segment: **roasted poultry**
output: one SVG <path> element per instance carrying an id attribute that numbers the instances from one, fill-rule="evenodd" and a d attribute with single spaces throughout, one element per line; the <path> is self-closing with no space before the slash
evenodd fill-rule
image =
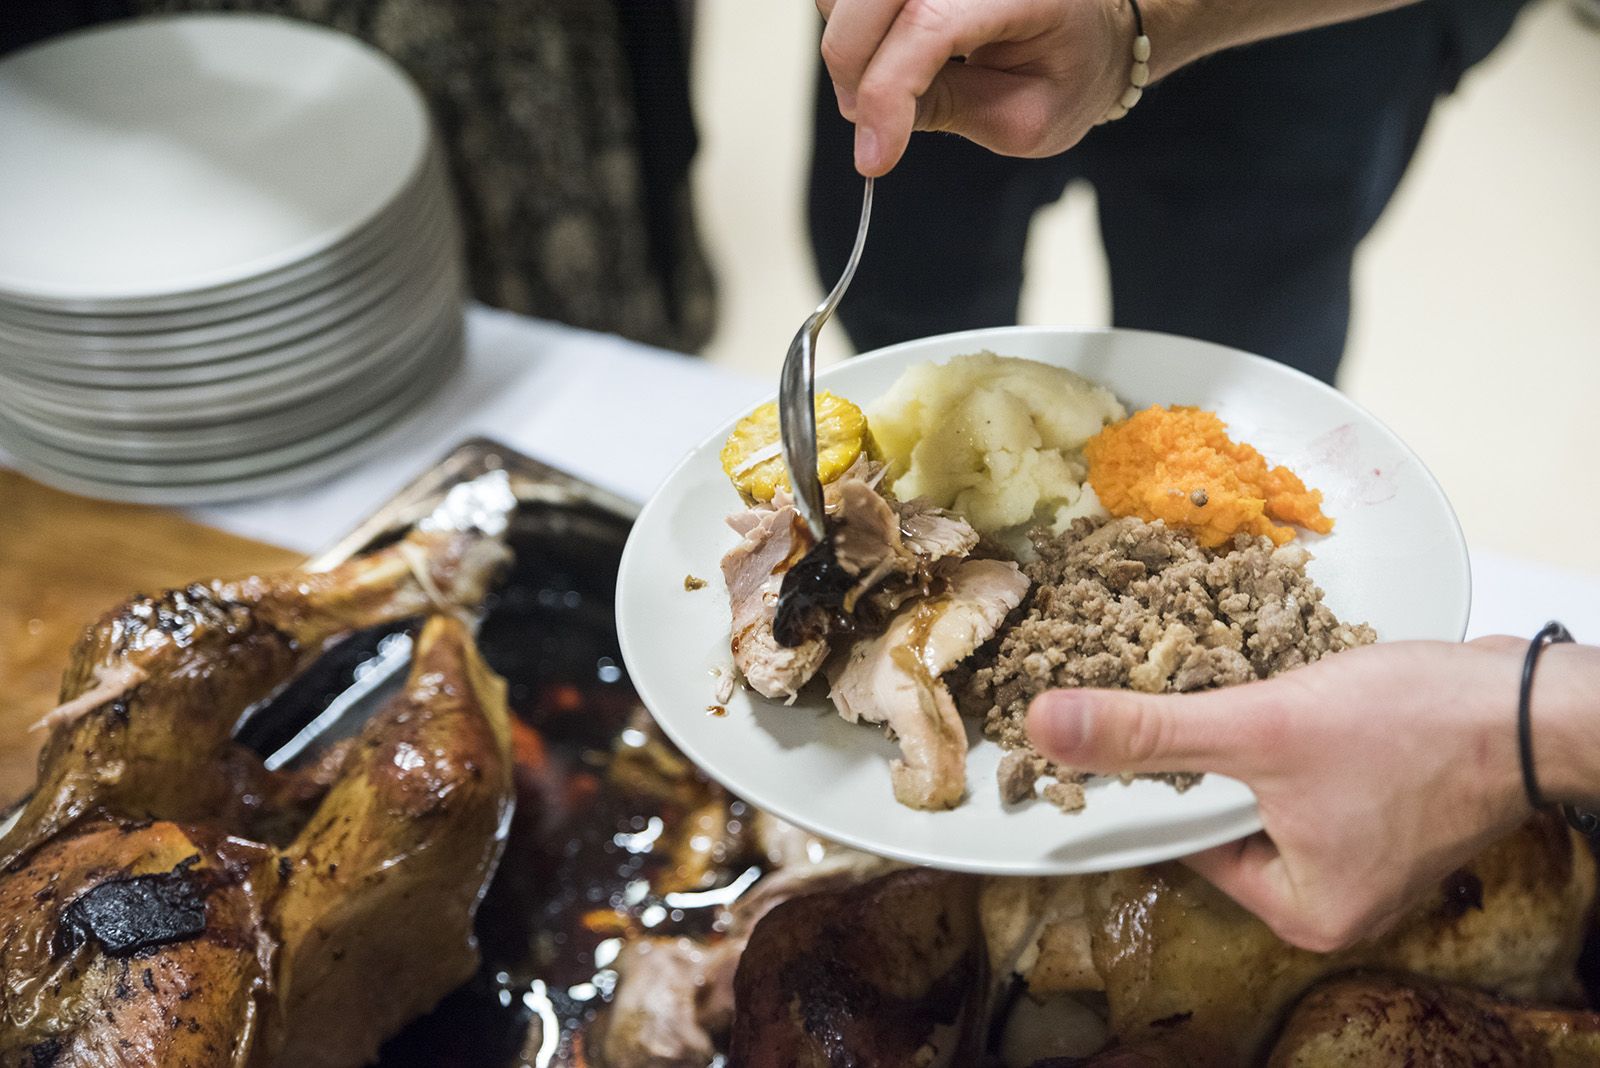
<path id="1" fill-rule="evenodd" d="M 1298 1002 L 1283 1029 L 1263 1058 L 1264 1068 L 1461 1068 L 1588 1068 L 1600 1062 L 1600 1014 L 1582 1010 L 1542 1007 L 1481 992 L 1463 984 L 1451 984 L 1394 972 L 1352 972 L 1317 985 Z M 1188 1068 L 1195 1063 L 1192 1047 L 1178 1035 L 1159 1035 L 1114 1048 L 1080 1063 L 1085 1068 Z"/>
<path id="2" fill-rule="evenodd" d="M 825 1068 L 841 1064 L 868 1064 L 885 1068 L 957 1068 L 978 1063 L 983 1038 L 978 1026 L 987 987 L 973 881 L 961 875 L 911 868 L 888 875 L 852 890 L 816 893 L 793 899 L 771 911 L 755 930 L 736 973 L 730 1063 L 751 1068 Z"/>
<path id="3" fill-rule="evenodd" d="M 1595 864 L 1586 846 L 1554 815 L 1544 815 L 1488 849 L 1415 908 L 1396 930 L 1374 943 L 1329 955 L 1292 949 L 1254 918 L 1180 864 L 1167 864 L 1078 878 L 1041 880 L 991 880 L 984 893 L 984 919 L 996 972 L 1019 974 L 1035 1000 L 1086 995 L 1105 1000 L 1110 1031 L 1127 1043 L 1162 1034 L 1184 1049 L 1190 1067 L 1252 1063 L 1301 994 L 1325 977 L 1356 968 L 1381 968 L 1471 985 L 1484 991 L 1548 1003 L 1570 1003 L 1576 995 L 1576 965 L 1595 892 Z"/>
<path id="4" fill-rule="evenodd" d="M 38 786 L 0 841 L 0 1065 L 357 1065 L 371 1060 L 381 1040 L 465 979 L 477 964 L 472 917 L 498 856 L 511 805 L 510 739 L 503 684 L 480 660 L 458 609 L 478 603 L 505 550 L 477 533 L 423 533 L 332 572 L 206 583 L 130 602 L 92 626 L 75 652 L 40 762 Z M 408 684 L 354 739 L 299 778 L 272 775 L 230 736 L 241 711 L 277 688 L 332 641 L 361 628 L 425 615 Z"/>
<path id="5" fill-rule="evenodd" d="M 1326 1068 L 1391 1065 L 1438 1066 L 1472 1065 L 1481 1068 L 1587 1068 L 1600 1062 L 1600 1015 L 1583 1011 L 1535 1008 L 1469 989 L 1400 976 L 1356 974 L 1322 984 L 1300 1001 L 1272 1052 L 1267 1068 Z"/>
<path id="6" fill-rule="evenodd" d="M 1432 1004 L 1503 1030 L 1509 1047 L 1528 1059 L 1486 1061 L 1495 1065 L 1600 1063 L 1600 1016 L 1497 1001 L 1499 996 L 1552 1005 L 1576 1005 L 1575 965 L 1595 897 L 1595 864 L 1587 848 L 1555 816 L 1540 816 L 1451 877 L 1394 932 L 1375 943 L 1330 956 L 1296 950 L 1181 865 L 1167 864 L 1091 876 L 1039 879 L 974 877 L 915 870 L 883 875 L 865 866 L 853 880 L 837 877 L 851 851 L 833 850 L 821 861 L 790 851 L 787 865 L 755 886 L 781 879 L 800 891 L 759 915 L 746 944 L 664 939 L 653 968 L 625 956 L 613 1009 L 629 1017 L 597 1050 L 607 1068 L 703 1063 L 717 1029 L 704 1007 L 726 999 L 728 953 L 739 954 L 731 1016 L 723 1022 L 730 1068 L 778 1064 L 977 1064 L 974 1042 L 998 1052 L 1007 1067 L 1070 1063 L 1151 1068 L 1203 1068 L 1257 1064 L 1274 1055 L 1273 1065 L 1385 1065 L 1404 1062 L 1361 1051 L 1390 1049 L 1332 1024 L 1357 1001 L 1374 1021 Z M 1319 982 L 1361 968 L 1385 969 L 1405 978 L 1331 987 L 1295 1008 Z M 695 1042 L 642 1050 L 640 1036 L 679 1034 L 700 1013 Z M 1546 1058 L 1546 1051 L 1578 1050 L 1590 1060 Z M 807 870 L 834 877 L 805 888 Z M 1290 1012 L 1296 1013 L 1282 1042 L 1274 1041 Z M 736 931 L 743 900 L 729 909 Z M 968 956 L 977 937 L 988 951 Z"/>

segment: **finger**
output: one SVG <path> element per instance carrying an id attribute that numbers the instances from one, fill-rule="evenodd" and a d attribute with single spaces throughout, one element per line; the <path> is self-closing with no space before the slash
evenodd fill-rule
<path id="1" fill-rule="evenodd" d="M 827 8 L 822 12 L 827 22 L 821 41 L 821 54 L 833 82 L 840 92 L 841 105 L 846 104 L 846 96 L 856 93 L 861 79 L 904 4 L 904 0 L 828 0 Z"/>
<path id="2" fill-rule="evenodd" d="M 855 113 L 855 94 L 836 83 L 832 83 L 836 97 L 838 109 L 842 117 L 849 121 L 853 122 Z"/>
<path id="3" fill-rule="evenodd" d="M 903 7 L 877 47 L 855 90 L 856 168 L 867 176 L 886 174 L 902 156 L 916 121 L 919 100 L 954 57 L 971 49 L 961 47 L 966 39 L 982 41 L 986 30 L 982 7 L 967 13 L 971 25 L 963 25 L 929 5 Z"/>
<path id="4" fill-rule="evenodd" d="M 1357 887 L 1334 903 L 1317 903 L 1296 888 L 1286 860 L 1265 832 L 1182 858 L 1182 862 L 1263 922 L 1285 943 L 1317 953 L 1331 953 L 1377 936 L 1394 925 L 1405 913 L 1404 907 L 1386 909 L 1361 901 L 1361 890 Z"/>
<path id="5" fill-rule="evenodd" d="M 1263 831 L 1183 858 L 1183 863 L 1242 907 L 1256 916 L 1281 937 L 1305 948 L 1309 936 L 1301 930 L 1295 907 L 1295 901 L 1279 849 Z"/>
<path id="6" fill-rule="evenodd" d="M 1257 832 L 1244 838 L 1192 854 L 1182 859 L 1183 863 L 1242 906 L 1260 916 L 1280 913 L 1286 903 L 1278 873 L 1281 869 L 1281 858 L 1277 847 L 1264 832 Z"/>
<path id="7" fill-rule="evenodd" d="M 1105 773 L 1150 772 L 1218 772 L 1248 779 L 1270 761 L 1266 720 L 1272 710 L 1255 695 L 1256 685 L 1189 695 L 1149 695 L 1123 691 L 1072 689 L 1048 691 L 1033 699 L 1027 718 L 1027 733 L 1041 753 L 1053 761 L 1075 769 Z"/>
<path id="8" fill-rule="evenodd" d="M 1026 157 L 1049 155 L 1069 149 L 1084 132 L 1075 128 L 1072 117 L 1061 113 L 1052 84 L 1040 77 L 1024 76 L 994 69 L 951 63 L 945 66 L 917 102 L 915 129 L 956 133 L 999 154 Z"/>

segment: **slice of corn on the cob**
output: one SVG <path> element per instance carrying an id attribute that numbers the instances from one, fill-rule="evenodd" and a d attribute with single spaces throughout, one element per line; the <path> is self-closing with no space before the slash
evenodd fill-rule
<path id="1" fill-rule="evenodd" d="M 789 488 L 788 474 L 781 454 L 778 408 L 774 401 L 757 408 L 738 423 L 724 444 L 720 457 L 723 470 L 748 502 L 769 501 L 778 490 Z M 867 421 L 861 409 L 851 402 L 830 392 L 824 392 L 816 396 L 819 479 L 825 484 L 837 478 L 852 465 L 865 449 L 867 434 Z"/>

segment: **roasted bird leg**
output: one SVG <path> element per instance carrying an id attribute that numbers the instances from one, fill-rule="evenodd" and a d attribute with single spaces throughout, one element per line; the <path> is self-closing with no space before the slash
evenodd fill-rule
<path id="1" fill-rule="evenodd" d="M 9 865 L 73 823 L 95 813 L 137 819 L 237 819 L 259 791 L 252 779 L 259 774 L 257 762 L 230 742 L 240 712 L 276 689 L 318 655 L 328 643 L 361 628 L 421 615 L 433 609 L 476 604 L 506 551 L 499 543 L 474 532 L 415 533 L 392 547 L 324 573 L 289 572 L 277 576 L 199 583 L 152 598 L 138 597 L 91 626 L 74 652 L 62 688 L 62 704 L 42 721 L 52 732 L 43 750 L 36 791 L 0 841 L 0 866 Z"/>
<path id="2" fill-rule="evenodd" d="M 512 801 L 510 742 L 503 682 L 481 662 L 462 621 L 442 615 L 426 623 L 406 689 L 368 722 L 311 819 L 285 851 L 228 836 L 214 825 L 122 820 L 79 823 L 41 843 L 0 878 L 0 1065 L 126 1065 L 195 1068 L 361 1064 L 405 1020 L 429 1008 L 476 967 L 473 915 L 498 858 Z"/>
<path id="3" fill-rule="evenodd" d="M 474 913 L 503 847 L 513 798 L 510 728 L 503 681 L 485 666 L 460 620 L 435 616 L 420 634 L 407 690 L 370 720 L 328 795 L 278 865 L 285 884 L 272 910 L 280 946 L 265 1041 L 272 1063 L 300 1066 L 351 1065 L 371 1061 L 382 1038 L 425 1011 L 475 971 L 478 953 L 471 935 Z"/>

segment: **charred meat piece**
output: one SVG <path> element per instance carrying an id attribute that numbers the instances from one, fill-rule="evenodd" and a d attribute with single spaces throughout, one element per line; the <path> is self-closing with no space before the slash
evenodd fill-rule
<path id="1" fill-rule="evenodd" d="M 791 645 L 810 638 L 849 634 L 861 627 L 873 630 L 906 598 L 925 592 L 937 562 L 948 557 L 962 558 L 977 544 L 978 535 L 964 520 L 919 501 L 903 504 L 886 499 L 870 482 L 856 477 L 840 480 L 829 500 L 828 539 L 812 548 L 783 578 L 773 629 L 780 644 Z M 868 598 L 876 590 L 881 596 Z"/>
<path id="2" fill-rule="evenodd" d="M 0 1064 L 201 1066 L 244 1065 L 259 1034 L 259 1002 L 269 987 L 272 946 L 262 911 L 276 878 L 269 851 L 261 847 L 167 822 L 136 824 L 104 822 L 85 826 L 44 843 L 19 869 L 0 876 Z M 164 887 L 160 894 L 139 894 L 139 884 Z"/>
<path id="3" fill-rule="evenodd" d="M 891 766 L 895 797 L 902 803 L 924 810 L 954 807 L 965 794 L 966 734 L 952 696 L 939 677 L 989 640 L 1026 593 L 1028 581 L 1014 563 L 991 560 L 965 560 L 955 564 L 933 593 L 903 608 L 880 636 L 860 639 L 830 669 L 831 697 L 845 720 L 887 724 L 901 746 L 902 758 Z"/>
<path id="4" fill-rule="evenodd" d="M 941 562 L 958 560 L 978 544 L 978 535 L 963 519 L 918 501 L 906 503 L 890 501 L 876 487 L 879 470 L 871 463 L 860 463 L 824 489 L 830 540 L 817 546 L 786 494 L 730 517 L 729 524 L 742 538 L 721 560 L 732 612 L 732 648 L 736 667 L 757 692 L 774 699 L 793 695 L 815 675 L 829 651 L 829 639 L 861 629 L 876 630 L 905 600 L 925 592 Z"/>
<path id="5" fill-rule="evenodd" d="M 265 793 L 259 763 L 231 740 L 239 714 L 308 665 L 328 643 L 361 628 L 423 615 L 436 608 L 477 604 L 506 553 L 501 544 L 475 533 L 417 533 L 385 550 L 324 573 L 289 572 L 281 575 L 195 584 L 154 597 L 135 598 L 90 627 L 74 651 L 63 683 L 62 704 L 43 721 L 52 731 L 41 753 L 37 785 L 23 812 L 0 841 L 0 866 L 9 864 L 80 819 L 102 812 L 129 818 L 187 820 L 226 818 L 242 829 L 249 800 Z"/>
<path id="6" fill-rule="evenodd" d="M 986 983 L 982 938 L 977 924 L 975 879 L 957 874 L 916 869 L 893 873 L 853 889 L 809 894 L 773 908 L 759 923 L 740 962 L 735 983 L 735 1015 L 728 1062 L 736 1068 L 807 1068 L 847 1064 L 924 1068 L 978 1064 Z"/>
<path id="7" fill-rule="evenodd" d="M 830 523 L 829 535 L 816 544 L 782 576 L 772 626 L 773 636 L 780 646 L 793 647 L 811 641 L 827 639 L 830 633 L 852 629 L 853 621 L 845 607 L 856 579 L 839 561 L 835 545 L 838 526 Z"/>
<path id="8" fill-rule="evenodd" d="M 1268 1068 L 1319 1068 L 1330 1065 L 1471 1065 L 1486 1068 L 1579 1068 L 1600 1063 L 1600 1015 L 1591 1012 L 1537 1008 L 1465 988 L 1396 975 L 1351 975 L 1320 985 L 1298 1003 L 1268 1061 Z"/>
<path id="9" fill-rule="evenodd" d="M 0 872 L 0 1064 L 216 1066 L 221 1065 L 357 1065 L 371 1060 L 383 1038 L 464 980 L 476 967 L 473 914 L 499 855 L 511 803 L 510 733 L 503 684 L 479 659 L 465 623 L 451 613 L 431 617 L 417 640 L 410 682 L 318 776 L 332 780 L 321 800 L 276 785 L 254 756 L 226 740 L 239 710 L 346 629 L 474 601 L 502 551 L 475 535 L 423 535 L 333 573 L 199 585 L 114 612 L 84 641 L 41 764 L 41 792 L 19 813 L 6 839 L 8 863 Z M 312 810 L 283 850 L 250 838 L 251 815 L 267 820 L 280 802 Z M 72 696 L 128 666 L 136 677 L 122 690 L 70 708 Z M 250 803 L 239 793 L 263 787 Z"/>

